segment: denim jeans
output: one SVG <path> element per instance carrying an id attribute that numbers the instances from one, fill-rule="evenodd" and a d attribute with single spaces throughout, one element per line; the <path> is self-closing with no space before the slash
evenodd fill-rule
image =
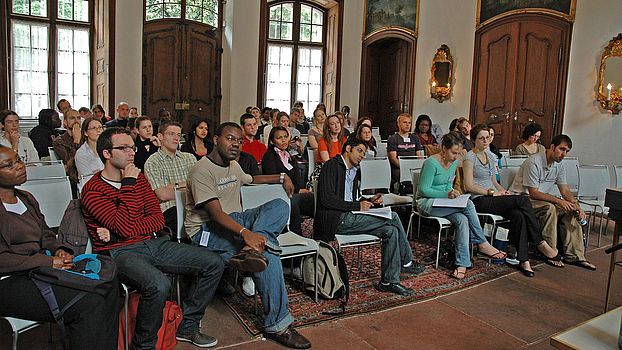
<path id="1" fill-rule="evenodd" d="M 287 203 L 280 199 L 274 199 L 258 207 L 241 212 L 230 213 L 229 216 L 239 224 L 254 232 L 262 235 L 268 239 L 264 255 L 268 260 L 268 266 L 264 271 L 253 274 L 253 279 L 262 300 L 264 311 L 264 330 L 268 333 L 278 333 L 287 328 L 294 320 L 288 309 L 288 298 L 285 286 L 281 262 L 279 255 L 281 250 L 278 244 L 277 238 L 286 225 L 289 215 L 289 209 Z M 219 254 L 226 262 L 243 248 L 245 244 L 240 235 L 227 232 L 221 227 L 212 221 L 205 223 L 203 230 L 210 230 L 209 239 L 207 243 L 207 249 Z M 201 231 L 193 236 L 193 242 L 199 245 L 202 235 Z"/>
<path id="2" fill-rule="evenodd" d="M 469 243 L 476 244 L 480 244 L 486 242 L 486 240 L 473 203 L 470 199 L 468 201 L 466 208 L 436 207 L 432 207 L 426 215 L 446 218 L 454 225 L 455 231 L 455 244 L 456 248 L 455 255 L 456 266 L 471 267 Z"/>
<path id="3" fill-rule="evenodd" d="M 381 273 L 381 281 L 387 283 L 399 283 L 401 267 L 413 261 L 413 254 L 400 219 L 397 213 L 392 212 L 392 219 L 387 219 L 366 215 L 358 215 L 347 212 L 341 215 L 340 223 L 337 228 L 336 234 L 343 235 L 370 234 L 377 237 L 382 240 Z"/>
<path id="4" fill-rule="evenodd" d="M 189 287 L 186 299 L 182 301 L 183 320 L 178 330 L 181 334 L 195 334 L 199 329 L 199 322 L 203 316 L 207 305 L 211 301 L 224 269 L 224 262 L 218 255 L 188 244 L 176 243 L 166 237 L 149 240 L 111 250 L 110 254 L 117 264 L 119 277 L 122 282 L 138 290 L 141 295 L 137 313 L 135 333 L 132 342 L 135 349 L 155 349 L 158 330 L 161 326 L 164 306 L 171 289 L 171 283 L 169 277 L 165 273 L 184 275 L 196 277 Z"/>

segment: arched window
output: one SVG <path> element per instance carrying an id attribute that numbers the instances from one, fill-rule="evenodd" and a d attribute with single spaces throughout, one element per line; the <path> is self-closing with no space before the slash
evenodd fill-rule
<path id="1" fill-rule="evenodd" d="M 219 5 L 217 0 L 146 0 L 146 21 L 170 18 L 182 18 L 203 23 L 217 28 L 218 20 L 218 9 Z"/>
<path id="2" fill-rule="evenodd" d="M 8 28 L 9 27 L 10 85 L 11 107 L 23 118 L 36 118 L 40 110 L 54 105 L 60 99 L 66 99 L 76 108 L 83 106 L 90 106 L 90 88 L 91 71 L 90 54 L 92 26 L 92 11 L 89 0 L 10 0 Z"/>
<path id="3" fill-rule="evenodd" d="M 326 10 L 313 4 L 300 1 L 267 2 L 268 12 L 266 36 L 263 105 L 289 112 L 295 101 L 301 101 L 307 110 L 316 106 L 322 99 L 322 89 L 326 28 L 325 24 Z"/>

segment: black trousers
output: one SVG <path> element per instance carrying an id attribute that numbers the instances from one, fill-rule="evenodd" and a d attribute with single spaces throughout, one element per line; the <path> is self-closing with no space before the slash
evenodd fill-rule
<path id="1" fill-rule="evenodd" d="M 301 223 L 302 221 L 301 216 L 304 215 L 312 217 L 314 216 L 314 196 L 312 192 L 307 192 L 305 193 L 296 193 L 292 196 L 291 200 L 290 217 L 290 224 L 289 226 L 291 231 L 296 233 L 302 236 L 302 232 Z"/>
<path id="2" fill-rule="evenodd" d="M 473 199 L 477 212 L 500 215 L 510 220 L 509 227 L 510 235 L 509 233 L 510 242 L 516 246 L 517 250 L 517 256 L 519 261 L 529 261 L 528 249 L 530 241 L 537 244 L 543 241 L 539 224 L 528 197 L 523 195 L 509 195 L 507 196 L 498 196 L 494 197 L 480 196 Z"/>
<path id="3" fill-rule="evenodd" d="M 175 206 L 170 208 L 163 212 L 163 214 L 165 222 L 165 226 L 169 227 L 171 230 L 173 238 L 174 237 L 176 237 L 178 223 L 177 222 L 177 211 Z"/>
<path id="4" fill-rule="evenodd" d="M 70 349 L 109 350 L 117 349 L 119 321 L 118 317 L 121 306 L 118 281 L 115 279 L 112 290 L 104 297 L 90 292 L 64 313 L 65 326 L 69 340 Z M 0 281 L 0 316 L 6 316 L 35 321 L 55 322 L 48 305 L 33 282 L 25 275 L 16 275 Z M 78 294 L 78 290 L 53 285 L 52 288 L 57 299 L 58 304 L 61 309 Z"/>

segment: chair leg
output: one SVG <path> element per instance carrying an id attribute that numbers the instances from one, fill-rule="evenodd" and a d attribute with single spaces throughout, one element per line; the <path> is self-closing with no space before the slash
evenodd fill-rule
<path id="1" fill-rule="evenodd" d="M 316 250 L 315 267 L 314 265 L 315 283 L 314 289 L 315 295 L 315 299 L 316 305 L 318 302 L 318 282 L 317 284 L 318 278 L 318 267 L 319 253 L 319 249 L 317 252 Z"/>
<path id="2" fill-rule="evenodd" d="M 441 243 L 442 229 L 443 231 L 442 225 L 439 225 L 438 237 L 437 242 L 437 248 L 436 257 L 435 268 L 438 269 L 440 256 L 440 247 Z"/>
<path id="3" fill-rule="evenodd" d="M 17 350 L 17 345 L 19 333 L 16 330 L 13 334 L 12 345 L 12 350 Z"/>
<path id="4" fill-rule="evenodd" d="M 412 227 L 412 221 L 414 213 L 411 213 L 409 220 L 407 231 L 407 237 L 410 241 L 412 233 L 411 231 Z"/>
<path id="5" fill-rule="evenodd" d="M 125 350 L 129 350 L 130 348 L 129 331 L 129 322 L 128 318 L 129 314 L 128 308 L 129 310 L 129 291 L 125 285 L 122 285 L 125 293 L 124 302 L 124 315 L 125 325 L 124 323 L 125 333 L 124 337 L 125 345 Z"/>

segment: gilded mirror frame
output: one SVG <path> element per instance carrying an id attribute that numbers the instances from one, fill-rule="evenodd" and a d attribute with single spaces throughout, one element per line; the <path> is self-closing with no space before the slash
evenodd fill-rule
<path id="1" fill-rule="evenodd" d="M 440 103 L 450 98 L 453 87 L 453 59 L 449 48 L 446 44 L 442 44 L 440 48 L 437 51 L 432 62 L 430 86 L 430 95 Z M 440 68 L 444 64 L 448 64 L 447 72 L 441 72 Z M 443 81 L 439 82 L 440 74 L 447 75 L 442 77 Z"/>
<path id="2" fill-rule="evenodd" d="M 622 90 L 618 91 L 622 86 L 615 86 L 612 92 L 611 85 L 607 87 L 604 74 L 605 72 L 607 59 L 611 57 L 618 57 L 622 58 L 622 33 L 619 33 L 618 35 L 610 40 L 608 46 L 603 51 L 599 69 L 597 90 L 596 95 L 596 99 L 604 109 L 611 111 L 612 114 L 617 115 L 622 111 Z M 622 82 L 618 82 L 619 85 Z"/>

